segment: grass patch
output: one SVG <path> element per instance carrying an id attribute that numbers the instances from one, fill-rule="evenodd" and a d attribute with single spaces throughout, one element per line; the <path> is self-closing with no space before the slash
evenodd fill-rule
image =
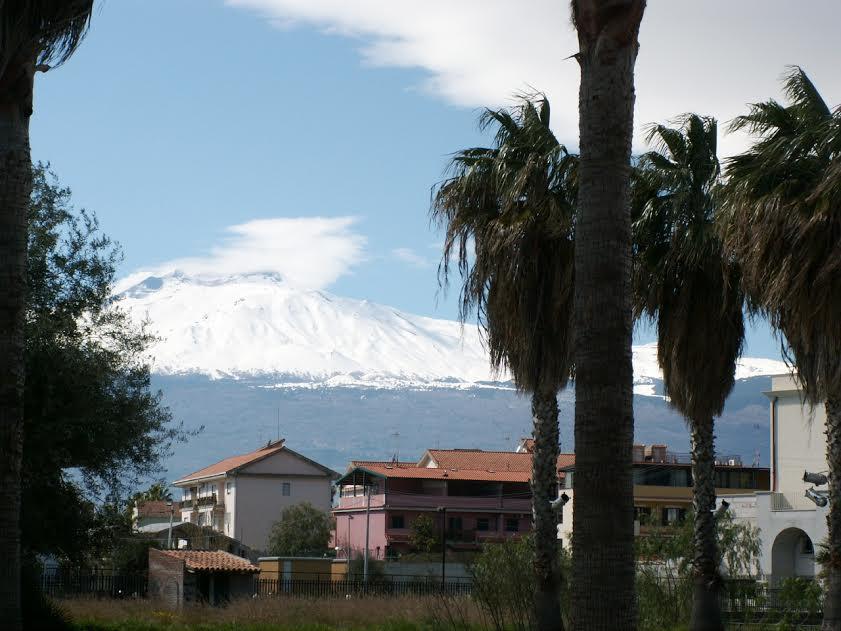
<path id="1" fill-rule="evenodd" d="M 166 611 L 151 601 L 123 601 L 84 599 L 69 599 L 58 602 L 78 631 L 386 631 L 437 631 L 447 629 L 477 630 L 486 628 L 479 610 L 469 598 L 409 597 L 401 598 L 312 599 L 290 597 L 288 598 L 250 599 L 235 601 L 224 607 L 210 607 L 202 605 L 187 605 L 180 611 Z"/>

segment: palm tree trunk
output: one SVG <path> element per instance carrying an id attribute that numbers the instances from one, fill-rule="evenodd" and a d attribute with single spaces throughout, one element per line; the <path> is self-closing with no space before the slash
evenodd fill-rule
<path id="1" fill-rule="evenodd" d="M 557 464 L 559 449 L 558 409 L 556 392 L 535 392 L 532 397 L 532 406 L 534 449 L 532 459 L 531 487 L 533 498 L 533 523 L 535 554 L 535 618 L 538 631 L 563 631 L 560 603 L 560 571 L 558 555 L 557 517 L 550 504 L 557 496 Z"/>
<path id="2" fill-rule="evenodd" d="M 24 313 L 26 278 L 27 214 L 32 180 L 28 125 L 31 112 L 32 64 L 24 64 L 16 68 L 16 75 L 10 80 L 8 76 L 0 77 L 0 616 L 4 629 L 21 629 L 20 556 L 20 515 L 24 364 Z"/>
<path id="3" fill-rule="evenodd" d="M 829 469 L 829 509 L 827 518 L 828 530 L 829 560 L 825 569 L 826 577 L 826 588 L 824 598 L 822 631 L 841 631 L 841 395 L 828 396 L 825 404 L 826 416 L 827 461 Z"/>
<path id="4" fill-rule="evenodd" d="M 721 615 L 719 597 L 721 577 L 719 571 L 714 510 L 715 506 L 715 484 L 714 427 L 713 418 L 690 420 L 691 435 L 694 523 L 693 552 L 693 575 L 694 583 L 692 612 L 690 627 L 691 631 L 724 631 Z"/>
<path id="5" fill-rule="evenodd" d="M 580 47 L 578 59 L 581 68 L 580 117 L 579 213 L 576 224 L 574 325 L 576 378 L 575 437 L 576 463 L 574 483 L 573 540 L 573 567 L 571 613 L 573 628 L 582 631 L 632 630 L 636 628 L 636 609 L 632 471 L 633 409 L 631 340 L 630 229 L 629 184 L 634 97 L 633 73 L 637 52 L 637 36 L 645 4 L 644 0 L 574 0 L 573 9 Z"/>

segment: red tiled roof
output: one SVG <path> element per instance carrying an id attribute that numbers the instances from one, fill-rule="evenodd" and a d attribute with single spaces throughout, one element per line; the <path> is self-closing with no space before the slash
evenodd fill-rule
<path id="1" fill-rule="evenodd" d="M 151 517 L 168 517 L 171 511 L 171 507 L 167 506 L 167 502 L 162 500 L 153 500 L 151 501 L 145 501 L 137 503 L 138 518 Z"/>
<path id="2" fill-rule="evenodd" d="M 531 472 L 532 453 L 523 453 L 474 450 L 444 450 L 436 449 L 427 451 L 440 468 L 455 469 L 510 471 Z M 574 453 L 560 453 L 557 465 L 559 469 L 574 464 L 575 458 Z"/>
<path id="3" fill-rule="evenodd" d="M 450 469 L 434 467 L 419 467 L 415 465 L 411 467 L 394 467 L 389 464 L 369 464 L 362 467 L 367 470 L 379 475 L 390 478 L 396 478 L 460 480 L 508 482 L 529 482 L 530 471 L 486 470 L 458 469 Z"/>
<path id="4" fill-rule="evenodd" d="M 178 550 L 162 550 L 161 552 L 169 556 L 184 560 L 187 568 L 194 570 L 227 571 L 232 572 L 258 572 L 259 568 L 245 559 L 224 551 Z"/>
<path id="5" fill-rule="evenodd" d="M 221 475 L 250 463 L 268 456 L 283 449 L 284 445 L 283 441 L 279 441 L 257 450 L 246 454 L 230 457 L 176 480 L 175 484 L 195 479 L 209 477 L 216 475 Z"/>
<path id="6" fill-rule="evenodd" d="M 395 461 L 376 461 L 356 460 L 350 462 L 349 470 L 356 467 L 362 467 L 366 468 L 372 466 L 386 466 L 394 468 L 412 468 L 417 467 L 417 462 Z"/>

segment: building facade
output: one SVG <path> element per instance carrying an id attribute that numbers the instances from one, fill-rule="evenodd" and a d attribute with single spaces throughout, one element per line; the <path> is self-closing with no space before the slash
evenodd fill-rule
<path id="1" fill-rule="evenodd" d="M 304 502 L 308 502 L 320 510 L 329 511 L 332 504 L 332 481 L 338 477 L 337 473 L 290 449 L 280 440 L 250 453 L 228 458 L 176 480 L 173 485 L 182 489 L 182 499 L 179 507 L 181 520 L 212 529 L 238 540 L 254 550 L 266 550 L 271 527 L 285 507 Z"/>
<path id="2" fill-rule="evenodd" d="M 771 377 L 771 390 L 765 393 L 769 400 L 771 464 L 771 483 L 769 491 L 747 494 L 735 494 L 723 497 L 729 504 L 734 517 L 748 521 L 760 529 L 761 545 L 760 570 L 772 585 L 790 576 L 814 577 L 816 573 L 815 549 L 828 535 L 827 519 L 828 507 L 819 506 L 804 495 L 813 485 L 803 481 L 804 472 L 825 473 L 827 469 L 825 430 L 825 411 L 822 405 L 812 409 L 803 403 L 800 391 L 790 376 Z M 819 486 L 814 489 L 821 495 Z"/>
<path id="3" fill-rule="evenodd" d="M 636 535 L 645 535 L 653 529 L 671 526 L 681 522 L 692 505 L 692 482 L 690 454 L 669 451 L 666 445 L 634 445 L 633 460 L 635 531 Z M 758 490 L 769 490 L 770 472 L 768 468 L 744 466 L 739 456 L 717 456 L 715 470 L 717 496 L 739 493 L 753 493 Z M 570 499 L 564 506 L 558 529 L 558 536 L 566 545 L 572 533 L 572 518 L 574 507 L 574 464 L 565 468 L 564 491 Z"/>
<path id="4" fill-rule="evenodd" d="M 530 488 L 531 454 L 473 450 L 428 450 L 418 462 L 354 461 L 337 484 L 339 491 L 338 505 L 333 510 L 336 522 L 334 541 L 339 558 L 352 558 L 362 554 L 367 543 L 370 557 L 379 559 L 392 558 L 412 549 L 412 526 L 419 517 L 426 516 L 431 519 L 437 535 L 443 530 L 446 534 L 447 547 L 452 550 L 476 550 L 485 542 L 499 542 L 519 537 L 531 529 L 531 492 Z M 568 465 L 572 454 L 563 454 L 558 465 Z"/>

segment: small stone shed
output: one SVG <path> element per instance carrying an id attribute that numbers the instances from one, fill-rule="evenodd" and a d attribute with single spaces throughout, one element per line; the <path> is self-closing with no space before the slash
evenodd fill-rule
<path id="1" fill-rule="evenodd" d="M 148 591 L 149 597 L 160 601 L 162 605 L 172 608 L 180 607 L 184 602 L 204 602 L 214 605 L 223 603 L 238 597 L 251 597 L 254 592 L 254 578 L 260 569 L 247 560 L 224 551 L 190 550 L 161 550 L 150 548 L 149 553 Z"/>

